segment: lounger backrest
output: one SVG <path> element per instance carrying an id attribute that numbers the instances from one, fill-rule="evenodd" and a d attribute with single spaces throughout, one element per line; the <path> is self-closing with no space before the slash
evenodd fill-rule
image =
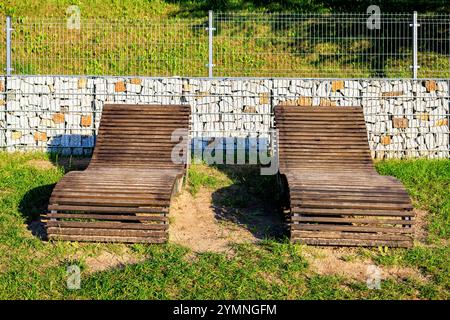
<path id="1" fill-rule="evenodd" d="M 373 167 L 368 142 L 363 112 L 361 107 L 317 107 L 283 106 L 275 106 L 275 118 L 278 135 L 277 141 L 278 145 L 280 171 L 292 168 L 301 168 L 311 166 L 318 168 L 342 167 L 349 169 L 363 167 Z"/>
<path id="2" fill-rule="evenodd" d="M 174 146 L 182 140 L 171 141 L 172 135 L 177 128 L 183 136 L 185 144 L 187 145 L 187 134 L 189 126 L 190 107 L 186 105 L 145 105 L 105 104 L 103 107 L 99 130 L 93 155 L 90 166 L 108 166 L 158 168 L 184 168 L 185 164 L 173 163 L 171 155 Z"/>

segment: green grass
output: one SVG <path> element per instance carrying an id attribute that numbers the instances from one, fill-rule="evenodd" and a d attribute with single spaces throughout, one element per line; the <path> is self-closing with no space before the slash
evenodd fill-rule
<path id="1" fill-rule="evenodd" d="M 407 189 L 413 200 L 414 207 L 426 210 L 430 213 L 429 217 L 429 222 L 430 240 L 444 239 L 449 240 L 450 224 L 450 161 L 446 160 L 421 160 L 402 160 L 381 162 L 377 164 L 377 169 L 380 174 L 394 176 L 400 179 Z"/>
<path id="2" fill-rule="evenodd" d="M 236 0 L 213 1 L 127 0 L 118 1 L 84 0 L 32 0 L 22 1 L 8 0 L 0 3 L 0 25 L 4 25 L 4 19 L 1 14 L 13 16 L 13 47 L 12 52 L 15 72 L 19 74 L 124 75 L 165 76 L 208 76 L 208 71 L 205 65 L 208 59 L 208 38 L 204 27 L 207 22 L 207 10 L 230 11 L 246 14 L 270 10 L 276 12 L 339 12 L 339 6 L 328 5 L 318 1 L 305 1 L 283 2 Z M 369 54 L 379 50 L 358 34 L 336 41 L 329 34 L 349 34 L 349 30 L 329 30 L 327 35 L 318 32 L 332 27 L 310 21 L 300 22 L 282 18 L 279 22 L 268 21 L 254 22 L 268 16 L 262 13 L 247 24 L 238 21 L 234 23 L 217 23 L 217 29 L 214 35 L 214 60 L 216 76 L 307 77 L 369 77 L 382 74 L 387 77 L 410 77 L 411 48 L 392 48 L 393 52 L 377 52 L 378 56 L 387 57 L 373 70 Z M 419 77 L 445 77 L 449 75 L 450 61 L 444 52 L 419 52 Z M 81 11 L 82 22 L 80 30 L 67 30 L 65 21 L 66 9 L 71 5 L 77 5 Z M 47 26 L 41 28 L 39 24 L 49 18 L 60 19 L 60 25 L 54 24 L 49 30 Z M 0 44 L 0 66 L 5 60 L 4 44 Z M 429 37 L 439 38 L 443 36 L 436 31 Z M 0 38 L 5 39 L 4 26 L 0 30 Z"/>
<path id="3" fill-rule="evenodd" d="M 217 253 L 194 253 L 184 247 L 172 244 L 158 245 L 89 244 L 62 242 L 46 242 L 32 235 L 26 224 L 43 211 L 52 187 L 64 174 L 64 169 L 60 166 L 41 168 L 30 160 L 49 160 L 56 163 L 60 160 L 41 153 L 8 153 L 0 152 L 0 299 L 264 299 L 449 299 L 449 280 L 448 211 L 444 210 L 448 202 L 448 175 L 449 161 L 420 160 L 408 161 L 388 161 L 377 163 L 380 173 L 396 175 L 407 186 L 416 207 L 430 210 L 430 240 L 425 244 L 417 244 L 413 249 L 381 250 L 368 248 L 349 250 L 348 261 L 370 259 L 376 264 L 382 266 L 405 266 L 416 269 L 427 281 L 420 281 L 411 277 L 382 281 L 381 290 L 369 290 L 364 282 L 333 275 L 320 275 L 309 265 L 307 257 L 311 254 L 311 247 L 290 244 L 285 241 L 266 240 L 258 244 L 235 245 L 233 257 Z M 209 167 L 199 164 L 190 167 L 188 189 L 195 194 L 202 186 L 212 191 L 235 184 L 253 196 L 258 195 L 266 200 L 276 199 L 271 178 L 257 176 L 252 168 Z M 120 254 L 124 249 L 141 258 L 142 262 L 116 269 L 87 274 L 87 257 L 94 257 L 105 251 Z M 66 266 L 76 263 L 82 268 L 81 290 L 66 290 Z"/>
<path id="4" fill-rule="evenodd" d="M 222 172 L 218 172 L 213 168 L 209 168 L 203 164 L 196 163 L 191 165 L 188 175 L 188 189 L 191 194 L 195 196 L 198 192 L 201 187 L 206 187 L 216 189 L 223 187 L 229 186 L 234 182 L 226 174 Z"/>

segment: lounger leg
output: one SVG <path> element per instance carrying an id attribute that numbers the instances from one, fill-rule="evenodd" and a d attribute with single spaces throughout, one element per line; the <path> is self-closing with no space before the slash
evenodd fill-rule
<path id="1" fill-rule="evenodd" d="M 174 184 L 172 192 L 172 196 L 174 196 L 182 192 L 183 183 L 184 175 L 180 177 L 178 177 L 176 178 Z"/>

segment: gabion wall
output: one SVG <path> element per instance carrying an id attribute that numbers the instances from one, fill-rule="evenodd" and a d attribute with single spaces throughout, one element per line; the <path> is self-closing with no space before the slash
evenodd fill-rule
<path id="1" fill-rule="evenodd" d="M 300 108 L 323 106 L 362 106 L 365 116 L 369 142 L 373 157 L 384 158 L 422 157 L 449 158 L 449 81 L 436 79 L 420 80 L 381 80 L 359 79 L 351 80 L 329 79 L 278 79 L 238 78 L 215 79 L 193 78 L 156 78 L 29 76 L 0 77 L 0 148 L 8 151 L 37 149 L 76 155 L 91 154 L 104 103 L 177 104 L 188 104 L 192 106 L 191 136 L 201 144 L 213 137 L 231 137 L 248 139 L 260 137 L 269 139 L 276 126 L 273 117 L 273 108 L 279 104 L 296 104 Z"/>

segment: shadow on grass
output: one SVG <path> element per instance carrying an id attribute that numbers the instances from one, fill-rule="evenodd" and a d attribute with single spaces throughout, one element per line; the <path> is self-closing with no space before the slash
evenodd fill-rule
<path id="1" fill-rule="evenodd" d="M 26 221 L 28 228 L 34 236 L 42 240 L 46 240 L 47 238 L 46 228 L 41 220 L 41 215 L 48 212 L 48 206 L 51 195 L 56 183 L 53 184 L 43 185 L 32 189 L 26 192 L 19 204 L 19 210 Z M 61 156 L 55 153 L 49 153 L 49 159 L 55 166 L 63 168 L 65 173 L 75 170 L 84 170 L 88 165 L 91 157 L 81 156 Z"/>
<path id="2" fill-rule="evenodd" d="M 55 166 L 63 168 L 65 173 L 76 170 L 77 171 L 85 170 L 88 166 L 91 159 L 91 155 L 81 156 L 62 156 L 58 153 L 50 153 L 49 159 Z"/>
<path id="3" fill-rule="evenodd" d="M 285 218 L 282 213 L 280 203 L 281 197 L 277 188 L 276 176 L 264 176 L 260 174 L 260 169 L 258 166 L 238 165 L 217 166 L 217 168 L 224 173 L 233 181 L 232 185 L 218 189 L 212 195 L 212 204 L 216 219 L 222 222 L 230 222 L 242 226 L 251 232 L 256 239 L 268 239 L 281 240 L 288 236 L 288 230 Z"/>
<path id="4" fill-rule="evenodd" d="M 27 225 L 32 234 L 42 240 L 48 239 L 44 225 L 40 219 L 40 214 L 47 212 L 47 209 L 50 197 L 54 187 L 57 184 L 50 184 L 37 187 L 28 191 L 21 200 L 19 205 L 19 209 L 22 215 L 26 220 Z"/>

